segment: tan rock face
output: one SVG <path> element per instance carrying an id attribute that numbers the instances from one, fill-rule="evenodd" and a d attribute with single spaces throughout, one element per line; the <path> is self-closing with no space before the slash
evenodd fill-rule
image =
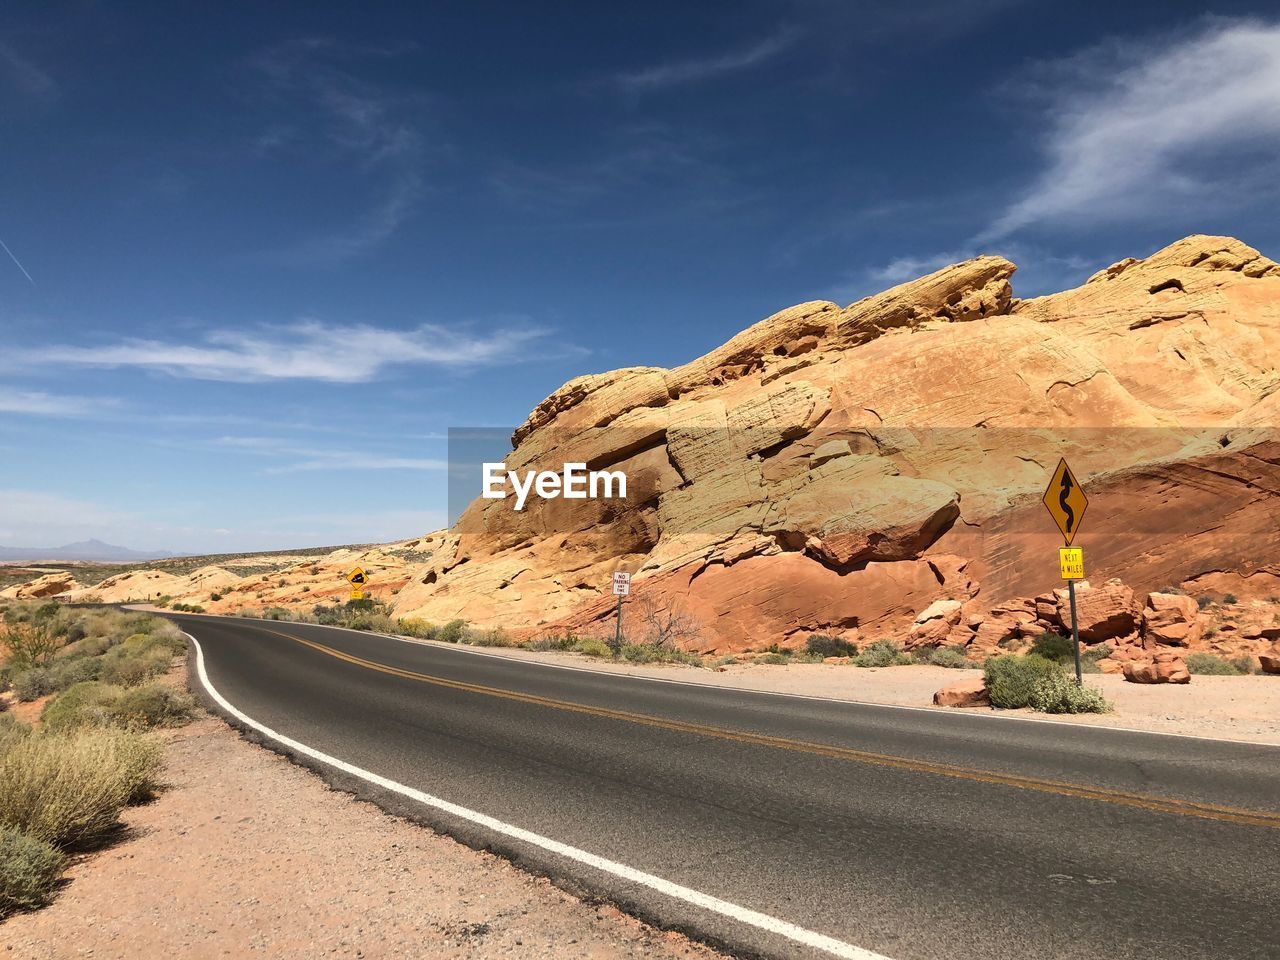
<path id="1" fill-rule="evenodd" d="M 964 642 L 986 651 L 1063 623 L 1059 598 L 1015 612 L 1007 605 L 1057 586 L 1055 534 L 1038 500 L 1053 465 L 1064 454 L 1087 485 L 1094 505 L 1080 537 L 1094 581 L 1119 576 L 1129 584 L 1081 591 L 1082 638 L 1089 643 L 1135 639 L 1145 623 L 1154 644 L 1197 643 L 1194 623 L 1166 605 L 1144 616 L 1132 593 L 1222 569 L 1248 576 L 1280 557 L 1280 524 L 1268 474 L 1280 474 L 1280 447 L 1273 432 L 1280 406 L 1269 356 L 1280 352 L 1280 270 L 1256 251 L 1228 237 L 1190 237 L 1145 259 L 1122 261 L 1077 289 L 1024 302 L 1012 296 L 1012 264 L 992 256 L 958 264 L 843 308 L 827 301 L 800 304 L 756 324 L 705 356 L 675 369 L 631 368 L 573 380 L 540 404 L 514 435 L 509 467 L 555 466 L 567 460 L 637 472 L 639 492 L 622 503 L 547 501 L 515 515 L 505 501 L 476 501 L 454 533 L 456 541 L 396 597 L 396 612 L 436 620 L 458 615 L 521 632 L 598 629 L 609 617 L 608 578 L 615 568 L 633 571 L 635 594 L 680 600 L 704 623 L 703 648 L 729 650 L 782 642 L 819 630 L 856 628 L 905 643 Z M 915 622 L 916 615 L 938 599 L 980 603 L 963 622 Z"/>
<path id="2" fill-rule="evenodd" d="M 0 599 L 25 600 L 43 599 L 60 595 L 79 588 L 79 585 L 71 572 L 59 572 L 44 575 L 32 581 L 7 588 L 0 592 Z"/>

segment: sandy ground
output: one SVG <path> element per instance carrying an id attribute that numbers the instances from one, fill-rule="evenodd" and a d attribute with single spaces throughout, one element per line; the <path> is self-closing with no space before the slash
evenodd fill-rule
<path id="1" fill-rule="evenodd" d="M 618 958 L 717 958 L 722 956 L 677 934 L 655 930 L 609 906 L 587 904 L 499 858 L 479 852 L 327 788 L 317 776 L 243 740 L 219 720 L 208 716 L 168 735 L 168 788 L 155 802 L 126 812 L 128 834 L 116 845 L 76 861 L 56 902 L 42 911 L 12 917 L 0 925 L 0 956 L 25 960 L 267 957 L 296 960 L 318 958 L 537 958 L 611 960 Z"/>
<path id="2" fill-rule="evenodd" d="M 1280 745 L 1280 676 L 1252 676 L 1232 677 L 1194 676 L 1188 685 L 1127 683 L 1120 675 L 1086 675 L 1085 682 L 1100 687 L 1116 709 L 1106 715 L 1047 716 L 1027 710 L 997 711 L 990 708 L 971 708 L 967 712 L 1026 718 L 1034 722 L 1056 721 Z M 981 675 L 979 670 L 961 670 L 919 665 L 884 668 L 859 668 L 844 664 L 735 664 L 716 669 L 667 664 L 635 665 L 557 652 L 538 652 L 501 648 L 484 648 L 480 653 L 611 672 L 727 687 L 933 709 L 932 696 L 939 688 L 962 678 Z"/>

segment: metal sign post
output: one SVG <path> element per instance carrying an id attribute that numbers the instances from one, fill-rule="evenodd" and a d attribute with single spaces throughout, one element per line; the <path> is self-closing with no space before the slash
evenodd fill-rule
<path id="1" fill-rule="evenodd" d="M 620 654 L 623 642 L 622 623 L 622 605 L 624 597 L 629 596 L 631 576 L 628 572 L 618 571 L 613 574 L 613 593 L 617 597 L 616 620 L 616 631 L 614 641 L 612 645 L 614 654 Z"/>
<path id="2" fill-rule="evenodd" d="M 1078 684 L 1082 684 L 1082 667 L 1077 612 L 1075 582 L 1084 578 L 1083 549 L 1071 546 L 1088 505 L 1088 500 L 1065 459 L 1061 459 L 1043 497 L 1043 502 L 1063 535 L 1066 545 L 1059 550 L 1061 578 L 1067 579 L 1076 677 Z"/>

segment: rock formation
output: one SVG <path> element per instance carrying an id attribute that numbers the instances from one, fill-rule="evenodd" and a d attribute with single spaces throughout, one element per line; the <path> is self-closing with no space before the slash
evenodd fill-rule
<path id="1" fill-rule="evenodd" d="M 507 500 L 476 499 L 455 527 L 406 544 L 336 554 L 228 581 L 211 571 L 201 583 L 129 575 L 81 592 L 116 600 L 163 592 L 214 611 L 332 601 L 345 597 L 344 570 L 358 562 L 372 571 L 372 594 L 392 603 L 394 615 L 501 627 L 518 636 L 610 630 L 612 572 L 633 572 L 632 605 L 644 600 L 701 624 L 689 648 L 726 651 L 801 643 L 812 632 L 924 645 L 964 645 L 975 658 L 1065 624 L 1055 553 L 1061 541 L 1039 499 L 1060 456 L 1068 458 L 1091 501 L 1078 538 L 1094 588 L 1080 590 L 1081 639 L 1114 648 L 1108 671 L 1194 646 L 1259 655 L 1277 638 L 1221 633 L 1211 639 L 1182 592 L 1280 597 L 1280 371 L 1280 266 L 1235 239 L 1193 235 L 1141 260 L 1125 259 L 1063 293 L 1019 301 L 1011 286 L 1014 264 L 990 255 L 955 265 L 844 307 L 823 300 L 796 305 L 755 324 L 704 356 L 674 369 L 635 367 L 573 379 L 540 403 L 514 433 L 507 468 L 557 470 L 568 461 L 627 474 L 626 499 L 533 500 L 518 513 Z"/>
<path id="2" fill-rule="evenodd" d="M 626 472 L 631 484 L 626 501 L 533 501 L 519 514 L 504 500 L 476 500 L 454 529 L 437 537 L 435 556 L 395 599 L 396 612 L 438 621 L 458 617 L 523 633 L 600 630 L 611 614 L 610 575 L 619 568 L 635 573 L 633 590 L 699 619 L 702 649 L 732 650 L 772 643 L 799 644 L 808 633 L 852 631 L 922 643 L 965 642 L 991 648 L 1039 619 L 1036 598 L 1057 585 L 1056 534 L 1038 498 L 1060 455 L 1068 457 L 1093 503 L 1079 538 L 1091 576 L 1129 584 L 1082 598 L 1087 641 L 1138 639 L 1144 611 L 1136 596 L 1216 571 L 1248 577 L 1280 558 L 1280 448 L 1274 430 L 1280 380 L 1273 359 L 1280 350 L 1280 267 L 1236 239 L 1195 235 L 1141 260 L 1121 261 L 1074 290 L 1020 302 L 1012 292 L 1013 264 L 991 256 L 952 266 L 843 308 L 829 301 L 800 304 L 761 321 L 703 357 L 676 369 L 629 368 L 573 380 L 538 405 L 514 435 L 509 469 L 555 469 L 566 460 Z M 1146 617 L 1151 635 L 1172 638 L 1176 629 L 1167 606 Z"/>

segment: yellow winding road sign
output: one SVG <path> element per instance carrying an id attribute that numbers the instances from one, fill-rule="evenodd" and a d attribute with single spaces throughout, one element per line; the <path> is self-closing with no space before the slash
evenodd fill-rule
<path id="1" fill-rule="evenodd" d="M 1072 544 L 1088 504 L 1088 500 L 1065 459 L 1061 459 L 1045 492 L 1043 502 L 1062 533 L 1068 547 Z"/>

